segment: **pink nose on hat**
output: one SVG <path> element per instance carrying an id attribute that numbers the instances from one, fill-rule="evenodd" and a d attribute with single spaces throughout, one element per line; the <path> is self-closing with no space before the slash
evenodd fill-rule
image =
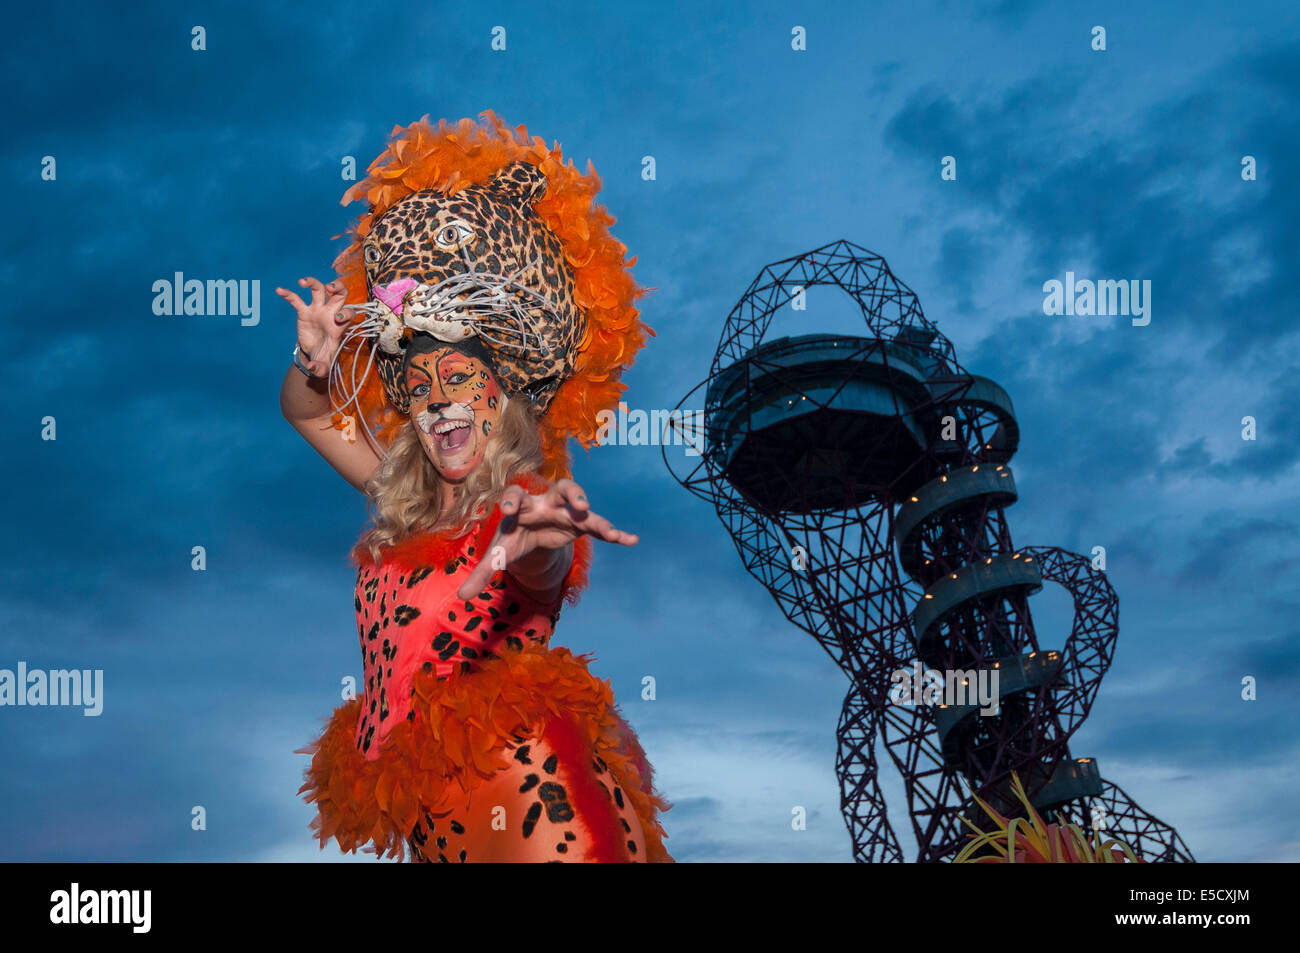
<path id="1" fill-rule="evenodd" d="M 392 310 L 394 314 L 401 315 L 405 296 L 419 283 L 413 278 L 405 278 L 391 282 L 386 285 L 377 285 L 373 286 L 374 295 Z"/>

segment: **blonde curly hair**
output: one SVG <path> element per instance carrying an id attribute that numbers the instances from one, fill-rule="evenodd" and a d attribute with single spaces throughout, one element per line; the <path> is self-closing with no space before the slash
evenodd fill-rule
<path id="1" fill-rule="evenodd" d="M 538 422 L 528 401 L 507 398 L 497 425 L 493 430 L 480 465 L 455 487 L 452 506 L 442 512 L 442 486 L 444 481 L 419 440 L 414 423 L 408 418 L 397 432 L 379 469 L 364 488 L 370 503 L 373 525 L 360 540 L 377 562 L 380 558 L 380 547 L 394 544 L 418 532 L 449 532 L 454 536 L 467 531 L 472 520 L 487 512 L 514 478 L 523 473 L 537 473 L 544 461 Z"/>

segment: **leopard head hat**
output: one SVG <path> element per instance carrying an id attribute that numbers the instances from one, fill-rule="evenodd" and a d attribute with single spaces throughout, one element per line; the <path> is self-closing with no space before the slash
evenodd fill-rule
<path id="1" fill-rule="evenodd" d="M 377 220 L 360 243 L 370 301 L 349 307 L 365 313 L 367 326 L 377 341 L 374 362 L 390 404 L 404 414 L 410 409 L 403 371 L 403 356 L 413 334 L 424 333 L 452 344 L 474 338 L 489 352 L 493 369 L 506 394 L 529 399 L 539 414 L 544 413 L 558 387 L 571 375 L 577 346 L 586 328 L 586 318 L 575 302 L 575 282 L 560 242 L 538 215 L 533 204 L 546 194 L 546 177 L 537 165 L 519 160 L 506 166 L 488 181 L 448 195 L 430 188 L 402 197 Z"/>
<path id="2" fill-rule="evenodd" d="M 590 162 L 580 171 L 559 148 L 485 110 L 477 119 L 430 122 L 428 116 L 391 132 L 388 146 L 343 197 L 343 205 L 363 199 L 368 207 L 346 234 L 351 242 L 335 261 L 352 314 L 328 383 L 336 428 L 346 431 L 357 422 L 381 456 L 409 418 L 410 396 L 405 390 L 404 355 L 414 335 L 429 335 L 449 343 L 478 342 L 505 393 L 529 402 L 538 426 L 544 461 L 538 472 L 551 480 L 570 473 L 569 439 L 589 449 L 602 441 L 608 415 L 616 412 L 626 388 L 620 378 L 654 331 L 641 321 L 636 299 L 647 292 L 635 282 L 626 246 L 609 231 L 616 220 L 596 199 L 602 184 Z"/>

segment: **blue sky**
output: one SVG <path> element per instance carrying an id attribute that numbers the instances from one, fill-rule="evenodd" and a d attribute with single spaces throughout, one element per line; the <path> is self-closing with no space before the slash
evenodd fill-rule
<path id="1" fill-rule="evenodd" d="M 14 9 L 7 35 L 4 167 L 14 219 L 0 262 L 9 308 L 3 494 L 8 543 L 0 586 L 0 667 L 104 669 L 104 714 L 92 719 L 70 708 L 0 708 L 0 860 L 339 860 L 309 840 L 310 808 L 296 799 L 307 743 L 339 700 L 340 679 L 359 673 L 347 552 L 365 522 L 364 502 L 281 419 L 276 394 L 295 339 L 290 311 L 272 291 L 306 273 L 327 277 L 339 234 L 360 209 L 340 207 L 342 157 L 369 163 L 395 124 L 493 111 L 596 167 L 647 296 L 642 314 L 657 333 L 625 379 L 633 408 L 670 408 L 706 375 L 723 319 L 762 265 L 845 237 L 884 256 L 974 372 L 996 379 L 1014 398 L 1022 427 L 1012 528 L 1020 544 L 1106 549 L 1122 612 L 1118 657 L 1073 748 L 1180 833 L 1200 860 L 1300 860 L 1298 716 L 1300 345 L 1291 277 L 1300 261 L 1300 8 L 1288 3 L 1091 3 L 661 5 L 389 4 L 381 19 L 355 4 L 44 5 Z M 713 511 L 672 482 L 655 447 L 612 446 L 577 456 L 576 473 L 598 510 L 643 538 L 633 550 L 598 550 L 589 593 L 563 616 L 555 642 L 594 656 L 659 771 L 671 851 L 680 861 L 850 860 L 834 774 L 835 730 L 845 679 L 746 573 Z M 1152 322 L 1043 315 L 1042 284 L 1067 272 L 1153 282 Z M 174 274 L 261 281 L 261 318 L 155 316 L 152 286 Z M 830 301 L 778 319 L 773 333 L 853 329 Z M 1062 594 L 1036 596 L 1041 629 L 1067 625 Z M 906 847 L 912 843 L 898 783 L 885 771 L 892 817 Z M 958 180 L 940 181 L 941 156 L 957 157 Z M 1258 678 L 1258 701 L 1240 700 L 1242 676 Z M 1258 180 L 1241 180 L 1241 156 L 1256 156 Z M 207 571 L 189 569 L 194 545 L 207 547 Z M 792 807 L 807 808 L 808 830 L 790 830 Z M 656 677 L 657 700 L 640 700 L 642 676 Z M 794 25 L 807 28 L 807 51 L 790 50 Z M 1258 440 L 1240 439 L 1244 415 L 1257 418 Z M 190 830 L 193 806 L 207 809 L 207 831 Z M 1107 27 L 1107 51 L 1089 48 L 1096 24 Z M 206 27 L 207 51 L 190 49 L 193 26 Z M 495 25 L 507 28 L 507 51 L 490 50 Z M 41 180 L 41 157 L 56 157 L 57 179 Z M 57 419 L 57 441 L 40 439 L 43 417 Z M 644 155 L 656 157 L 657 179 L 640 178 Z"/>

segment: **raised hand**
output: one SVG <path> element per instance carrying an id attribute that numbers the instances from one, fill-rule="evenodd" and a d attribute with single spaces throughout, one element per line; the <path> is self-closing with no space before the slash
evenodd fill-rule
<path id="1" fill-rule="evenodd" d="M 294 292 L 277 287 L 276 292 L 296 310 L 299 349 L 303 360 L 315 377 L 323 377 L 328 374 L 338 350 L 345 329 L 353 321 L 353 315 L 344 305 L 348 294 L 341 281 L 335 280 L 325 285 L 313 277 L 299 279 L 299 286 L 311 289 L 311 303 L 307 304 Z"/>
<path id="2" fill-rule="evenodd" d="M 470 599 L 483 590 L 495 572 L 503 568 L 509 570 L 524 587 L 538 593 L 546 593 L 558 588 L 567 572 L 569 560 L 556 551 L 564 549 L 578 537 L 585 534 L 607 542 L 628 546 L 636 545 L 638 535 L 616 529 L 608 520 L 591 511 L 584 490 L 572 480 L 566 478 L 558 481 L 543 493 L 530 494 L 520 486 L 511 485 L 504 491 L 499 505 L 503 515 L 492 542 L 458 592 L 458 598 Z"/>

